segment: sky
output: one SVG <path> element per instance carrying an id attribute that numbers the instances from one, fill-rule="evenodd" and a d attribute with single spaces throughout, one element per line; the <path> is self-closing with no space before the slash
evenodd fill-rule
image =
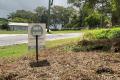
<path id="1" fill-rule="evenodd" d="M 14 11 L 23 9 L 26 10 L 32 10 L 30 11 L 34 10 L 37 6 L 43 6 L 48 7 L 48 1 L 50 0 L 0 0 L 0 16 L 1 18 L 6 17 L 7 17 L 8 14 Z M 65 6 L 67 5 L 67 0 L 54 0 L 54 5 L 58 5 Z"/>

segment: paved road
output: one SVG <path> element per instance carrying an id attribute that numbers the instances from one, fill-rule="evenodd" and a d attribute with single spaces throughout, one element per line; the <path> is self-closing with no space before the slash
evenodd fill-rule
<path id="1" fill-rule="evenodd" d="M 26 34 L 1 34 L 0 37 L 0 46 L 6 46 L 10 45 L 19 44 L 28 43 L 28 35 Z M 78 37 L 82 35 L 81 33 L 72 33 L 68 34 L 47 34 L 46 38 L 47 37 L 46 41 L 47 40 L 55 40 L 60 39 L 71 38 Z"/>

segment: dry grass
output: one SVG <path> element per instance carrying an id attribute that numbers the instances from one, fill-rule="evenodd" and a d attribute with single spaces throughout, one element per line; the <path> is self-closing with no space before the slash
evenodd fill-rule
<path id="1" fill-rule="evenodd" d="M 35 67 L 31 68 L 29 63 L 34 61 L 34 56 L 28 56 L 17 59 L 1 59 L 0 62 L 0 80 L 120 80 L 120 54 L 118 53 L 106 53 L 88 52 L 77 52 L 79 53 L 69 52 L 63 51 L 63 49 L 59 47 L 58 48 L 50 49 L 41 52 L 39 57 L 42 62 L 42 60 L 46 60 L 51 64 L 47 66 Z M 100 68 L 108 68 L 112 70 L 113 71 L 112 73 L 106 72 L 105 72 L 98 74 L 97 71 Z"/>

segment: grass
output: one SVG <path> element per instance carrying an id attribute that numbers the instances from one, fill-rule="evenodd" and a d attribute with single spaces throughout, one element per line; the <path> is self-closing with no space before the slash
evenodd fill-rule
<path id="1" fill-rule="evenodd" d="M 46 42 L 46 46 L 47 48 L 51 48 L 62 45 L 71 43 L 72 42 L 76 42 L 80 40 L 80 38 L 78 37 L 76 38 L 74 38 L 64 39 L 51 41 Z"/>
<path id="2" fill-rule="evenodd" d="M 69 33 L 80 33 L 82 31 L 80 30 L 63 30 L 61 31 L 52 31 L 49 33 L 47 34 L 57 34 L 66 33 L 64 34 Z M 0 34 L 27 34 L 27 31 L 12 31 L 0 30 Z"/>
<path id="3" fill-rule="evenodd" d="M 0 34 L 27 34 L 27 31 L 12 31 L 0 30 Z"/>
<path id="4" fill-rule="evenodd" d="M 27 44 L 23 44 L 19 45 L 15 45 L 11 46 L 0 47 L 0 55 L 1 59 L 3 57 L 19 57 L 25 55 L 29 53 L 28 50 Z M 47 47 L 45 48 L 51 48 L 56 47 L 60 45 L 69 44 L 67 43 L 75 42 L 79 41 L 79 38 L 70 38 L 68 39 L 57 40 L 51 41 L 47 41 L 45 46 Z"/>
<path id="5" fill-rule="evenodd" d="M 67 33 L 80 33 L 82 31 L 80 30 L 61 30 L 59 31 L 52 31 L 49 33 L 54 34 Z"/>
<path id="6" fill-rule="evenodd" d="M 27 53 L 28 52 L 27 45 L 25 44 L 21 44 L 23 45 L 16 45 L 10 46 L 0 47 L 0 57 L 10 57 L 11 56 L 18 57 Z"/>

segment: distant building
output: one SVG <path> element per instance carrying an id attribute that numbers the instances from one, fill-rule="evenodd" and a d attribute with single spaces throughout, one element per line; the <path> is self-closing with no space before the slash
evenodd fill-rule
<path id="1" fill-rule="evenodd" d="M 63 24 L 53 24 L 55 25 L 50 25 L 49 29 L 50 27 L 50 30 L 61 30 L 63 28 L 62 25 Z"/>
<path id="2" fill-rule="evenodd" d="M 28 23 L 19 23 L 9 22 L 8 27 L 9 25 L 10 30 L 16 31 L 21 30 L 28 30 Z"/>

